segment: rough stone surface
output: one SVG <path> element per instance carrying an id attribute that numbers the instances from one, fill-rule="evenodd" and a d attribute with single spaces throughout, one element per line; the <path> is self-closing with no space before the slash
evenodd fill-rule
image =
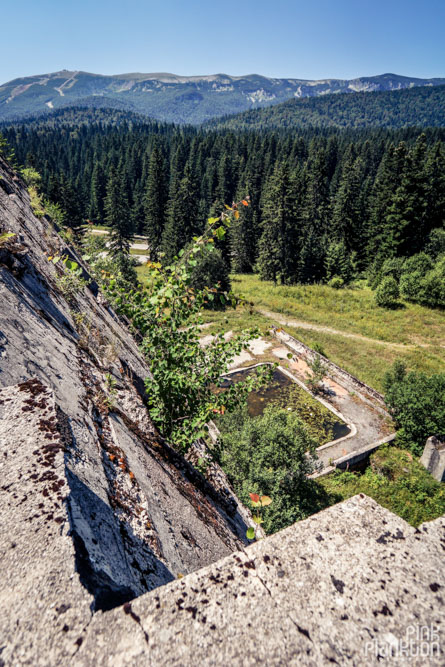
<path id="1" fill-rule="evenodd" d="M 219 488 L 211 484 L 182 457 L 173 451 L 154 429 L 143 401 L 144 392 L 143 379 L 149 372 L 133 338 L 108 305 L 83 266 L 88 286 L 69 296 L 59 280 L 66 270 L 62 262 L 53 265 L 45 255 L 68 253 L 82 264 L 51 227 L 46 219 L 39 220 L 32 214 L 26 187 L 0 158 L 0 230 L 16 233 L 0 249 L 0 387 L 19 396 L 21 383 L 34 380 L 47 391 L 64 426 L 63 478 L 70 489 L 64 504 L 69 515 L 72 542 L 85 586 L 93 595 L 95 608 L 108 608 L 132 598 L 230 553 L 245 542 L 246 523 L 239 511 L 239 501 L 226 484 Z M 15 401 L 7 401 L 0 425 L 0 440 L 2 451 L 23 450 L 31 462 L 37 455 L 32 444 L 35 423 L 47 419 L 44 406 L 38 400 L 22 410 Z M 14 456 L 8 455 L 8 471 L 17 478 L 14 493 L 21 495 L 20 486 L 28 473 L 18 468 Z M 40 513 L 36 497 L 28 496 L 28 514 Z M 0 502 L 2 512 L 13 512 L 9 492 Z M 32 415 L 32 420 L 22 434 L 22 418 Z M 39 477 L 46 469 L 35 460 Z M 8 520 L 12 526 L 13 514 Z"/>
<path id="2" fill-rule="evenodd" d="M 438 437 L 432 436 L 427 441 L 422 455 L 420 461 L 436 480 L 440 482 L 445 481 L 445 437 Z"/>
<path id="3" fill-rule="evenodd" d="M 414 636 L 413 657 L 397 659 L 396 665 L 439 665 L 444 663 L 444 642 L 439 630 L 445 619 L 444 608 L 445 578 L 443 568 L 445 541 L 445 523 L 443 518 L 415 529 L 365 496 L 356 496 L 182 579 L 143 596 L 126 606 L 95 615 L 85 634 L 85 638 L 73 664 L 84 667 L 91 664 L 109 666 L 153 664 L 158 665 L 328 665 L 378 665 L 390 646 L 411 638 L 413 629 L 428 628 L 428 632 L 438 632 L 442 654 L 432 640 L 428 657 L 415 657 L 416 642 Z"/>
<path id="4" fill-rule="evenodd" d="M 64 432 L 65 424 L 57 409 L 52 392 L 35 380 L 0 392 L 0 469 L 1 491 L 0 551 L 1 571 L 0 598 L 0 664 L 50 665 L 69 660 L 77 648 L 76 641 L 91 620 L 93 597 L 82 584 L 76 568 L 75 548 L 72 540 L 66 498 L 70 494 L 64 463 L 66 441 Z"/>

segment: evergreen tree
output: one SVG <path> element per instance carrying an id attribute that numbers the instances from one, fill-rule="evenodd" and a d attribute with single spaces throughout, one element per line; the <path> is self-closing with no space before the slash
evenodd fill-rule
<path id="1" fill-rule="evenodd" d="M 259 243 L 258 268 L 262 279 L 285 283 L 295 282 L 296 278 L 300 233 L 298 216 L 296 208 L 296 185 L 295 178 L 291 177 L 288 165 L 277 166 L 266 184 L 263 205 L 262 234 Z"/>
<path id="2" fill-rule="evenodd" d="M 148 164 L 148 168 L 147 179 L 144 198 L 144 207 L 145 217 L 144 232 L 148 239 L 151 257 L 157 258 L 161 247 L 162 237 L 165 225 L 167 203 L 168 187 L 166 167 L 165 160 L 161 149 L 156 145 L 152 150 Z"/>
<path id="3" fill-rule="evenodd" d="M 327 248 L 325 260 L 326 279 L 329 280 L 336 276 L 341 277 L 345 284 L 351 280 L 353 273 L 353 267 L 350 253 L 347 248 L 345 243 L 342 239 L 341 241 L 334 241 L 330 242 Z"/>
<path id="4" fill-rule="evenodd" d="M 104 204 L 105 208 L 105 217 L 106 223 L 111 227 L 110 240 L 110 250 L 116 256 L 129 255 L 130 246 L 133 235 L 133 226 L 125 190 L 125 185 L 123 177 L 121 173 L 117 172 L 115 168 L 111 167 L 106 189 L 106 195 Z"/>
<path id="5" fill-rule="evenodd" d="M 363 202 L 360 195 L 363 183 L 363 175 L 364 167 L 361 157 L 355 158 L 351 156 L 349 161 L 345 163 L 339 183 L 338 190 L 334 202 L 332 220 L 332 233 L 335 240 L 344 244 L 348 253 L 357 252 L 362 256 L 365 252 L 366 235 L 365 226 L 365 212 L 363 208 Z"/>
<path id="6" fill-rule="evenodd" d="M 187 163 L 184 170 L 184 176 L 179 180 L 176 176 L 172 181 L 172 185 L 168 207 L 167 219 L 162 238 L 162 250 L 167 261 L 171 261 L 193 236 L 199 232 L 199 225 L 197 220 L 199 203 L 197 183 L 193 176 L 192 170 L 189 163 Z"/>
<path id="7" fill-rule="evenodd" d="M 104 201 L 106 194 L 106 179 L 104 169 L 100 162 L 96 162 L 93 169 L 91 181 L 90 206 L 89 207 L 89 216 L 92 220 L 100 223 L 104 223 L 105 216 Z"/>

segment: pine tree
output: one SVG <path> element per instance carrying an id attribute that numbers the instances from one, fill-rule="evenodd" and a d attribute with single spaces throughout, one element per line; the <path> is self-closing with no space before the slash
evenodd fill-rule
<path id="1" fill-rule="evenodd" d="M 116 171 L 115 167 L 111 167 L 106 189 L 106 195 L 104 203 L 105 211 L 105 217 L 106 223 L 111 227 L 110 240 L 110 250 L 116 256 L 129 255 L 130 246 L 133 235 L 133 226 L 125 190 L 122 174 Z"/>
<path id="2" fill-rule="evenodd" d="M 299 236 L 300 232 L 298 216 L 296 208 L 296 180 L 291 176 L 287 165 L 276 166 L 272 175 L 266 183 L 263 205 L 263 215 L 261 224 L 262 234 L 259 243 L 258 268 L 262 279 L 285 283 L 295 282 L 297 269 Z"/>
<path id="3" fill-rule="evenodd" d="M 165 160 L 161 149 L 156 145 L 151 153 L 148 165 L 148 170 L 144 198 L 144 209 L 145 217 L 144 232 L 148 239 L 151 257 L 157 258 L 161 247 L 162 237 L 165 226 L 168 190 L 167 176 Z"/>
<path id="4" fill-rule="evenodd" d="M 72 230 L 78 230 L 83 221 L 83 218 L 78 194 L 76 190 L 66 178 L 62 174 L 58 179 L 57 186 L 54 182 L 54 192 L 55 200 L 61 207 L 65 214 L 65 222 Z"/>
<path id="5" fill-rule="evenodd" d="M 364 164 L 360 157 L 355 158 L 351 156 L 349 161 L 344 165 L 333 207 L 332 222 L 332 236 L 338 242 L 342 242 L 349 253 L 356 252 L 361 256 L 365 254 L 366 234 L 365 221 L 366 213 L 361 195 L 363 184 Z"/>
<path id="6" fill-rule="evenodd" d="M 393 195 L 392 201 L 385 219 L 387 236 L 390 241 L 393 253 L 397 256 L 404 256 L 408 254 L 414 254 L 420 251 L 425 241 L 425 237 L 429 230 L 427 226 L 427 205 L 425 163 L 426 148 L 424 135 L 420 135 L 414 148 L 406 157 L 400 180 L 400 184 Z"/>
<path id="7" fill-rule="evenodd" d="M 370 229 L 372 233 L 366 254 L 381 261 L 396 255 L 396 244 L 392 234 L 393 230 L 393 224 L 388 218 L 388 212 L 393 203 L 395 193 L 400 185 L 403 175 L 407 158 L 407 147 L 402 141 L 396 148 L 391 144 L 383 157 L 378 169 L 373 189 L 370 206 Z"/>
<path id="8" fill-rule="evenodd" d="M 101 223 L 103 223 L 105 218 L 104 199 L 106 195 L 106 179 L 103 167 L 100 162 L 96 162 L 93 171 L 91 181 L 90 206 L 89 211 L 89 217 L 94 221 Z"/>
<path id="9" fill-rule="evenodd" d="M 184 170 L 184 174 L 181 179 L 173 178 L 168 207 L 167 220 L 162 237 L 162 250 L 167 261 L 171 261 L 193 236 L 199 232 L 198 213 L 199 202 L 198 195 L 198 186 L 196 181 L 193 176 L 191 165 L 187 163 Z"/>
<path id="10" fill-rule="evenodd" d="M 351 280 L 353 272 L 351 254 L 348 250 L 344 241 L 340 241 L 331 241 L 327 247 L 325 261 L 326 279 L 329 280 L 336 276 L 340 277 L 346 284 Z"/>

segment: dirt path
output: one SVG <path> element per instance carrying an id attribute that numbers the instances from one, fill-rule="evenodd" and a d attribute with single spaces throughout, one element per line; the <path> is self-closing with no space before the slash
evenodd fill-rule
<path id="1" fill-rule="evenodd" d="M 321 325 L 314 324 L 303 321 L 290 319 L 278 313 L 257 308 L 257 311 L 261 314 L 275 321 L 283 326 L 287 326 L 326 333 L 341 336 L 345 338 L 350 338 L 365 341 L 374 344 L 401 350 L 415 349 L 417 346 L 410 344 L 394 343 L 371 338 L 365 336 L 360 334 L 356 334 L 342 331 Z"/>

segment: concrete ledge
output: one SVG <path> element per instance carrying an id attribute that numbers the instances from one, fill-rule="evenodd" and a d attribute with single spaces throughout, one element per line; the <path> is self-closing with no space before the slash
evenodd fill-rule
<path id="1" fill-rule="evenodd" d="M 96 614 L 83 636 L 83 642 L 72 664 L 77 666 L 164 665 L 377 665 L 390 649 L 401 651 L 401 643 L 416 632 L 434 632 L 445 619 L 443 596 L 445 581 L 441 540 L 445 539 L 445 523 L 442 518 L 417 530 L 362 494 L 328 509 L 199 571 L 112 611 Z M 430 636 L 428 657 L 398 660 L 403 665 L 438 665 L 444 662 L 439 629 L 439 644 Z"/>
<path id="2" fill-rule="evenodd" d="M 324 476 L 338 469 L 345 470 L 354 465 L 366 459 L 383 444 L 387 444 L 395 440 L 397 434 L 394 433 L 380 440 L 353 451 L 340 458 L 334 460 L 332 465 L 324 468 L 323 470 L 312 475 L 310 477 L 314 478 Z"/>

